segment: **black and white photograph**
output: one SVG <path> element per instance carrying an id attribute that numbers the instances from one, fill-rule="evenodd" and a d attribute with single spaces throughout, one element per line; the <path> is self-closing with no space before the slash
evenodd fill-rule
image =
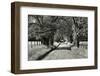
<path id="1" fill-rule="evenodd" d="M 97 7 L 91 6 L 72 5 L 56 4 L 41 3 L 21 2 L 15 2 L 11 4 L 11 32 L 12 30 L 11 35 L 12 40 L 11 43 L 11 72 L 16 74 L 35 73 L 49 72 L 66 71 L 80 70 L 93 69 L 97 69 L 97 58 L 98 54 L 97 49 L 98 43 L 97 34 L 98 30 L 97 21 L 98 20 L 97 15 Z"/>
<path id="2" fill-rule="evenodd" d="M 88 17 L 74 16 L 63 16 L 47 15 L 39 15 L 29 14 L 28 17 L 28 61 L 39 60 L 54 60 L 71 59 L 84 59 L 88 58 Z"/>

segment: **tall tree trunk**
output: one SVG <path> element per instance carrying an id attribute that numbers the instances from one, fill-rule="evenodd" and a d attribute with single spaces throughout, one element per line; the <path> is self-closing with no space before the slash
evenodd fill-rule
<path id="1" fill-rule="evenodd" d="M 48 38 L 49 39 L 48 41 L 48 45 L 51 49 L 53 47 L 54 41 L 54 32 L 51 32 L 51 33 Z"/>
<path id="2" fill-rule="evenodd" d="M 50 38 L 49 45 L 53 46 L 54 42 L 54 37 L 53 36 Z"/>
<path id="3" fill-rule="evenodd" d="M 77 42 L 78 44 L 77 38 L 77 34 L 75 30 L 73 30 L 73 42 L 76 47 L 77 47 Z"/>
<path id="4" fill-rule="evenodd" d="M 54 36 L 50 36 L 49 39 L 49 47 L 52 47 L 54 43 Z"/>
<path id="5" fill-rule="evenodd" d="M 76 47 L 79 47 L 79 41 L 77 33 L 77 31 L 78 27 L 77 29 L 78 24 L 76 22 L 74 17 L 72 18 L 74 23 L 72 27 L 73 33 L 73 42 Z"/>

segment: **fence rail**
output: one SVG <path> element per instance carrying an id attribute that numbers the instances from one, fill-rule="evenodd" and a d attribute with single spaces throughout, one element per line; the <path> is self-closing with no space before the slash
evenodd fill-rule
<path id="1" fill-rule="evenodd" d="M 38 46 L 42 45 L 41 41 L 28 41 L 28 45 L 32 48 L 34 46 Z"/>
<path id="2" fill-rule="evenodd" d="M 80 42 L 80 44 L 79 42 L 80 48 L 85 48 L 86 50 L 88 46 L 88 42 L 82 41 L 84 42 Z"/>

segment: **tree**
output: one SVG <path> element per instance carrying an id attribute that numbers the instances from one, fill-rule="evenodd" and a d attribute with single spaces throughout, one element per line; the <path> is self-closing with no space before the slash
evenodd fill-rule
<path id="1" fill-rule="evenodd" d="M 36 37 L 35 38 L 35 40 L 38 36 L 40 40 L 41 38 L 41 42 L 49 47 L 53 46 L 54 40 L 54 34 L 56 30 L 56 26 L 54 26 L 55 24 L 56 19 L 57 21 L 57 17 L 53 16 L 44 16 L 36 15 L 33 15 L 29 16 L 29 19 L 32 19 L 28 21 L 30 22 L 29 25 L 30 26 L 31 26 L 29 29 L 29 36 L 31 34 L 32 35 L 33 33 L 34 36 L 30 38 Z M 30 29 L 31 27 L 31 31 L 30 33 Z"/>
<path id="2" fill-rule="evenodd" d="M 82 40 L 79 40 L 83 37 L 85 37 L 87 39 L 88 36 L 86 35 L 88 34 L 87 29 L 88 31 L 87 24 L 87 18 L 85 17 L 72 17 L 73 21 L 73 27 L 72 25 L 73 35 L 73 42 L 75 46 L 79 47 L 79 42 Z"/>
<path id="3" fill-rule="evenodd" d="M 49 46 L 47 47 L 52 47 L 54 43 L 54 41 L 61 42 L 63 40 L 64 42 L 64 40 L 68 39 L 69 42 L 74 43 L 74 45 L 78 47 L 79 45 L 80 37 L 83 36 L 87 38 L 87 18 L 85 17 L 77 17 L 61 16 L 55 16 L 39 15 L 29 15 L 29 19 L 28 24 L 29 24 L 28 29 L 29 29 L 28 33 L 29 37 L 29 40 L 41 40 L 42 44 Z"/>

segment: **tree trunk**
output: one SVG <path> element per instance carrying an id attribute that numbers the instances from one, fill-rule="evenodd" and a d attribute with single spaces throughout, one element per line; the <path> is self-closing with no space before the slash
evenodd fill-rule
<path id="1" fill-rule="evenodd" d="M 74 23 L 72 27 L 73 33 L 73 40 L 74 46 L 79 47 L 79 38 L 77 34 L 78 28 L 77 29 L 78 24 L 76 22 L 74 17 L 72 18 Z"/>
<path id="2" fill-rule="evenodd" d="M 73 42 L 75 46 L 79 48 L 79 37 L 78 37 L 76 32 L 74 30 L 73 35 Z"/>
<path id="3" fill-rule="evenodd" d="M 73 40 L 74 46 L 77 46 L 77 35 L 75 31 L 73 33 Z"/>
<path id="4" fill-rule="evenodd" d="M 52 47 L 54 43 L 54 36 L 50 36 L 49 39 L 49 47 Z"/>

